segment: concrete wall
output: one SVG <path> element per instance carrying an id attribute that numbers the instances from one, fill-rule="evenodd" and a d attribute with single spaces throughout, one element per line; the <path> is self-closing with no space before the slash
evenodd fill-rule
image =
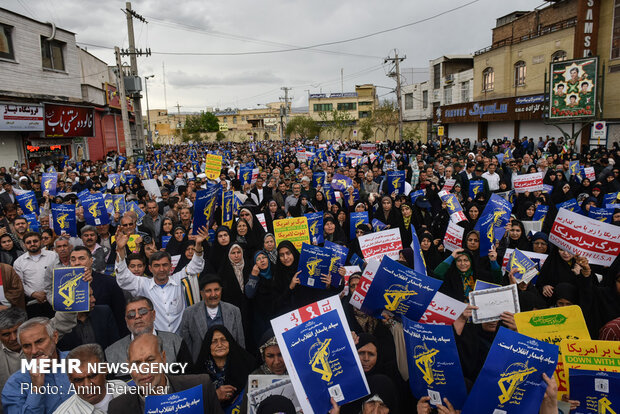
<path id="1" fill-rule="evenodd" d="M 18 97 L 36 98 L 44 96 L 61 100 L 81 101 L 80 79 L 81 75 L 74 34 L 57 28 L 54 39 L 65 43 L 63 54 L 65 68 L 63 72 L 49 70 L 42 67 L 41 46 L 41 36 L 49 37 L 53 31 L 50 26 L 4 10 L 0 10 L 0 22 L 13 27 L 12 40 L 15 52 L 15 61 L 0 60 L 0 94 L 9 97 Z"/>

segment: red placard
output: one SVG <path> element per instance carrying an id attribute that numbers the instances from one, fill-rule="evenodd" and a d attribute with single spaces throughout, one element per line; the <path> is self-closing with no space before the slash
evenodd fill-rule
<path id="1" fill-rule="evenodd" d="M 92 137 L 95 135 L 94 130 L 94 108 L 78 106 L 67 105 L 45 104 L 45 137 Z"/>

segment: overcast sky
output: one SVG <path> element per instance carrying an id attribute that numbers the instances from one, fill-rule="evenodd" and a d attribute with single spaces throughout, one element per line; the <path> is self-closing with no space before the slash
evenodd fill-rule
<path id="1" fill-rule="evenodd" d="M 411 0 L 405 1 L 335 0 L 234 0 L 230 1 L 178 0 L 135 0 L 131 8 L 149 20 L 148 25 L 133 20 L 137 48 L 151 48 L 153 56 L 137 59 L 140 75 L 156 75 L 149 82 L 149 108 L 163 108 L 165 104 L 162 63 L 165 63 L 167 106 L 171 112 L 179 102 L 182 112 L 196 111 L 210 107 L 254 108 L 283 96 L 282 86 L 292 87 L 293 106 L 307 106 L 307 93 L 341 92 L 341 68 L 344 74 L 344 91 L 353 91 L 356 84 L 371 83 L 385 87 L 377 89 L 382 99 L 390 98 L 390 88 L 395 86 L 394 80 L 386 76 L 391 66 L 383 64 L 383 58 L 394 55 L 394 49 L 407 57 L 400 68 L 415 68 L 417 79 L 405 79 L 409 82 L 428 79 L 428 61 L 443 55 L 472 53 L 491 44 L 491 30 L 497 18 L 516 10 L 531 10 L 543 4 L 543 0 Z M 114 63 L 113 50 L 82 45 L 87 44 L 109 47 L 128 47 L 124 0 L 2 0 L 2 7 L 41 21 L 53 21 L 59 27 L 75 32 L 77 41 L 91 53 L 110 64 Z M 350 39 L 421 21 L 426 21 L 363 39 L 311 49 L 280 53 L 228 56 L 173 55 L 160 53 L 231 53 L 282 50 Z M 449 10 L 467 5 L 453 12 Z"/>

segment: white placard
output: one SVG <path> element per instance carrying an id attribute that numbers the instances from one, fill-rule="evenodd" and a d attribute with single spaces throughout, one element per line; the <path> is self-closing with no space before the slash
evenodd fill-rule
<path id="1" fill-rule="evenodd" d="M 495 288 L 469 292 L 469 303 L 480 308 L 472 311 L 472 319 L 474 323 L 478 323 L 491 322 L 500 320 L 500 315 L 504 312 L 519 313 L 520 309 L 517 286 L 516 284 Z"/>
<path id="2" fill-rule="evenodd" d="M 157 197 L 157 201 L 161 200 L 162 195 L 158 184 L 156 180 L 154 179 L 145 179 L 147 180 L 142 180 L 142 184 L 149 194 L 154 195 Z"/>
<path id="3" fill-rule="evenodd" d="M 399 256 L 399 251 L 403 249 L 402 243 L 400 235 L 400 230 L 396 228 L 373 233 L 358 237 L 360 249 L 366 261 L 375 260 L 381 260 L 386 255 L 392 259 L 398 260 Z"/>
<path id="4" fill-rule="evenodd" d="M 537 191 L 543 191 L 543 172 L 538 172 L 529 174 L 519 175 L 513 178 L 513 186 L 516 193 L 521 193 Z"/>
<path id="5" fill-rule="evenodd" d="M 454 221 L 450 220 L 448 225 L 444 239 L 443 244 L 446 250 L 452 251 L 463 248 L 463 244 L 464 228 L 456 224 Z"/>

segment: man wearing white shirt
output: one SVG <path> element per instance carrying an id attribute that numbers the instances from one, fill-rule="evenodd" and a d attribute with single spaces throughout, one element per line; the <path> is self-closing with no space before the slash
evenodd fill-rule
<path id="1" fill-rule="evenodd" d="M 488 171 L 482 174 L 482 177 L 486 179 L 489 187 L 489 191 L 493 192 L 499 190 L 499 186 L 500 178 L 499 174 L 497 174 L 496 169 L 496 165 L 492 163 L 488 167 Z"/>
<path id="2" fill-rule="evenodd" d="M 45 292 L 46 284 L 46 270 L 50 267 L 57 263 L 59 259 L 57 253 L 53 251 L 42 250 L 41 245 L 41 237 L 39 233 L 31 232 L 27 232 L 23 239 L 27 252 L 16 259 L 13 265 L 14 269 L 21 279 L 24 287 L 24 292 L 27 297 L 36 300 L 36 302 L 27 306 L 29 317 L 40 316 L 53 316 L 53 311 L 47 300 L 47 296 Z"/>
<path id="3" fill-rule="evenodd" d="M 185 308 L 185 302 L 183 286 L 181 280 L 186 277 L 198 277 L 204 268 L 203 249 L 202 243 L 208 236 L 208 229 L 204 227 L 199 230 L 195 237 L 195 245 L 194 256 L 187 266 L 174 274 L 170 277 L 171 265 L 171 258 L 167 252 L 154 252 L 149 259 L 149 269 L 153 275 L 153 279 L 135 276 L 127 267 L 125 260 L 125 247 L 129 236 L 118 230 L 116 236 L 117 257 L 116 262 L 116 279 L 119 286 L 133 295 L 147 297 L 153 302 L 156 312 L 155 329 L 176 333 L 180 327 L 182 313 Z"/>

